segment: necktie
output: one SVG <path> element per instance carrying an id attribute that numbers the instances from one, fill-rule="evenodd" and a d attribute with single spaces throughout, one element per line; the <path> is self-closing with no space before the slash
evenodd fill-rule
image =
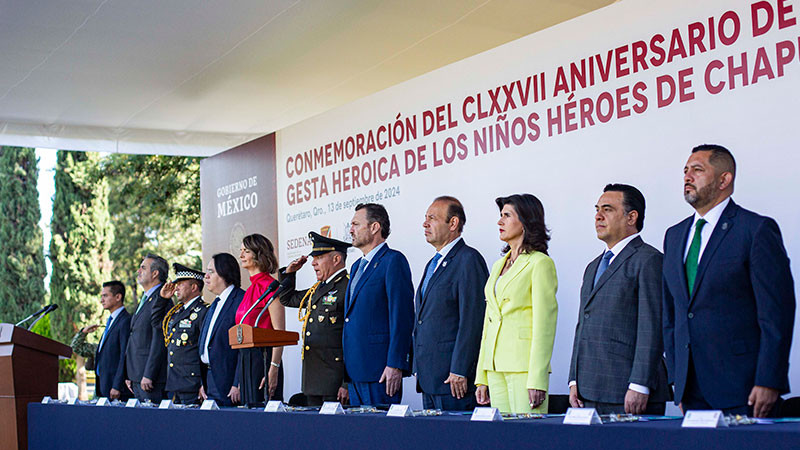
<path id="1" fill-rule="evenodd" d="M 112 318 L 110 315 L 107 320 L 106 326 L 100 342 L 98 346 L 98 350 L 99 352 L 102 348 L 104 342 L 108 333 Z"/>
<path id="2" fill-rule="evenodd" d="M 701 232 L 703 227 L 707 222 L 707 221 L 701 218 L 696 222 L 694 235 L 686 258 L 685 267 L 689 295 L 690 299 L 693 293 L 697 272 L 699 256 L 702 240 Z"/>
<path id="3" fill-rule="evenodd" d="M 207 350 L 208 343 L 206 341 L 207 337 L 211 332 L 210 327 L 214 312 L 221 298 L 217 297 L 212 303 L 209 308 L 206 314 L 205 318 L 205 322 L 202 328 L 201 333 L 201 338 L 199 342 L 203 344 L 199 349 L 201 357 Z"/>
<path id="4" fill-rule="evenodd" d="M 352 297 L 354 290 L 355 286 L 356 286 L 368 263 L 368 259 L 367 261 L 366 258 L 361 258 L 358 268 L 355 275 L 351 280 L 350 289 L 350 297 Z"/>
<path id="5" fill-rule="evenodd" d="M 427 286 L 435 271 L 437 267 L 438 261 L 441 259 L 442 255 L 437 252 L 429 263 L 427 268 L 425 274 L 422 285 L 421 292 L 423 299 L 426 292 Z"/>
<path id="6" fill-rule="evenodd" d="M 138 313 L 141 309 L 147 297 L 147 293 L 145 292 L 142 296 L 140 300 L 139 304 L 136 311 L 134 315 Z"/>
<path id="7" fill-rule="evenodd" d="M 609 266 L 610 262 L 614 255 L 612 251 L 605 252 L 601 261 L 598 267 L 594 280 L 594 286 L 596 286 L 600 278 Z"/>

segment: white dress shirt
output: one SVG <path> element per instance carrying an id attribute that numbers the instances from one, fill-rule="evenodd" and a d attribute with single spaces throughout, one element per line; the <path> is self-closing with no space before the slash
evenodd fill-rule
<path id="1" fill-rule="evenodd" d="M 219 300 L 212 315 L 205 341 L 203 344 L 203 351 L 201 354 L 201 361 L 206 364 L 210 364 L 209 359 L 208 348 L 213 330 L 220 313 L 224 306 L 234 287 L 233 285 L 229 285 L 218 296 Z"/>

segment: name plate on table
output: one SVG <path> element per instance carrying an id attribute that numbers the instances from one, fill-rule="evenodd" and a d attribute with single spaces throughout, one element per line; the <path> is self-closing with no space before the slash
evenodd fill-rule
<path id="1" fill-rule="evenodd" d="M 76 397 L 74 398 L 72 398 L 68 399 L 67 404 L 70 405 L 75 405 L 79 404 L 78 402 L 78 398 Z"/>
<path id="2" fill-rule="evenodd" d="M 105 397 L 99 397 L 95 405 L 98 406 L 109 406 L 110 404 L 109 399 Z"/>
<path id="3" fill-rule="evenodd" d="M 470 421 L 504 421 L 498 409 L 489 407 L 476 407 L 473 411 Z"/>
<path id="4" fill-rule="evenodd" d="M 48 404 L 53 402 L 53 399 L 49 396 L 44 396 L 41 402 L 43 404 Z"/>
<path id="5" fill-rule="evenodd" d="M 128 399 L 125 405 L 126 408 L 134 408 L 140 406 L 140 404 L 139 400 L 135 398 Z"/>
<path id="6" fill-rule="evenodd" d="M 340 403 L 338 402 L 324 402 L 318 414 L 331 415 L 337 415 L 345 413 Z"/>
<path id="7" fill-rule="evenodd" d="M 158 409 L 174 409 L 174 406 L 172 400 L 166 399 L 165 399 L 160 402 Z"/>
<path id="8" fill-rule="evenodd" d="M 264 412 L 283 412 L 287 411 L 285 406 L 281 401 L 277 400 L 268 401 L 264 409 Z"/>
<path id="9" fill-rule="evenodd" d="M 719 410 L 698 411 L 695 410 L 691 411 L 687 411 L 682 422 L 682 427 L 695 428 L 708 428 L 727 427 L 723 413 Z"/>
<path id="10" fill-rule="evenodd" d="M 214 399 L 207 399 L 202 402 L 200 409 L 203 410 L 218 410 L 219 408 Z"/>
<path id="11" fill-rule="evenodd" d="M 603 424 L 595 408 L 568 408 L 563 423 L 565 424 L 578 425 L 582 425 Z"/>
<path id="12" fill-rule="evenodd" d="M 389 417 L 407 417 L 412 415 L 409 405 L 392 404 L 389 409 L 386 416 Z"/>

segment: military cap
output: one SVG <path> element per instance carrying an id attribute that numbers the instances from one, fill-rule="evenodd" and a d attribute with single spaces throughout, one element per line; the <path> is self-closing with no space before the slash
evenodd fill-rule
<path id="1" fill-rule="evenodd" d="M 346 254 L 349 247 L 351 247 L 351 244 L 341 241 L 323 236 L 313 231 L 308 234 L 313 243 L 313 247 L 310 256 L 318 256 L 333 251 L 338 251 Z"/>
<path id="2" fill-rule="evenodd" d="M 181 264 L 177 263 L 173 263 L 173 269 L 176 274 L 173 283 L 181 280 L 190 279 L 195 279 L 200 281 L 204 281 L 204 273 L 200 271 L 189 268 Z"/>

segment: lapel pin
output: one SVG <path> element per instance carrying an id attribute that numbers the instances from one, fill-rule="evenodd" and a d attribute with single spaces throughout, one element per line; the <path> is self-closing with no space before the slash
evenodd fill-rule
<path id="1" fill-rule="evenodd" d="M 722 224 L 722 230 L 727 230 L 728 226 L 728 223 L 726 222 Z"/>
<path id="2" fill-rule="evenodd" d="M 446 267 L 447 263 L 447 261 L 445 261 L 442 263 L 442 267 Z"/>

